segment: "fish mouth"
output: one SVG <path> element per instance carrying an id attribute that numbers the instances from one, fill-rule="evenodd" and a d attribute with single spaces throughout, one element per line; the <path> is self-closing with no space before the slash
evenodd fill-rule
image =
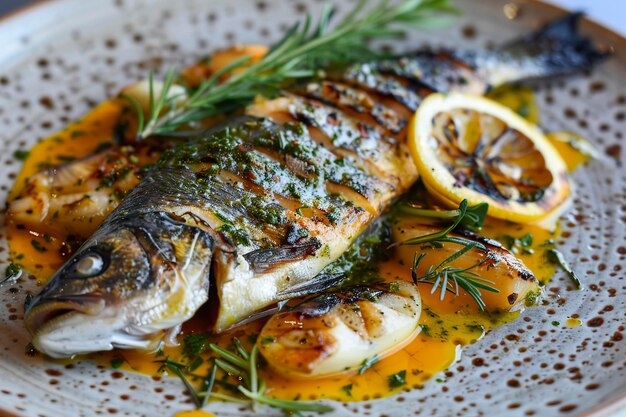
<path id="1" fill-rule="evenodd" d="M 57 298 L 46 301 L 34 306 L 27 311 L 25 318 L 25 324 L 30 333 L 34 334 L 67 318 L 73 314 L 81 314 L 89 316 L 94 316 L 99 314 L 106 308 L 106 301 L 100 298 L 90 297 L 74 298 Z"/>
<path id="2" fill-rule="evenodd" d="M 119 307 L 107 306 L 105 299 L 87 296 L 78 298 L 53 299 L 34 306 L 27 313 L 25 319 L 26 326 L 33 338 L 32 343 L 37 350 L 53 358 L 66 358 L 98 351 L 110 350 L 116 347 L 149 348 L 155 343 L 152 335 L 130 333 L 123 313 Z"/>

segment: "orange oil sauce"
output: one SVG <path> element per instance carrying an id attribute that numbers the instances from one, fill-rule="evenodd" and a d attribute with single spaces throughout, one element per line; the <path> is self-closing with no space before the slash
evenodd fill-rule
<path id="1" fill-rule="evenodd" d="M 192 410 L 188 411 L 185 411 L 177 413 L 172 417 L 216 417 L 214 414 L 200 410 Z"/>
<path id="2" fill-rule="evenodd" d="M 261 375 L 267 382 L 267 394 L 282 399 L 298 398 L 304 400 L 324 398 L 346 401 L 380 398 L 402 390 L 418 387 L 433 376 L 449 367 L 458 358 L 460 346 L 475 342 L 490 328 L 516 318 L 519 313 L 483 314 L 476 312 L 458 313 L 459 306 L 470 304 L 466 293 L 456 297 L 449 295 L 441 302 L 438 293 L 431 295 L 429 284 L 419 284 L 424 307 L 420 322 L 423 331 L 401 349 L 383 358 L 361 376 L 355 372 L 331 377 L 306 380 L 290 379 L 268 369 L 261 369 Z M 103 142 L 110 142 L 123 106 L 119 101 L 111 100 L 103 103 L 82 119 L 58 133 L 38 143 L 32 150 L 10 194 L 10 199 L 18 197 L 28 177 L 39 171 L 41 164 L 57 163 L 59 155 L 82 157 L 91 154 Z M 36 277 L 39 284 L 43 284 L 64 261 L 58 249 L 62 236 L 51 236 L 51 241 L 40 240 L 46 248 L 45 252 L 37 251 L 32 244 L 32 239 L 45 234 L 46 230 L 24 230 L 11 223 L 10 218 L 7 230 L 12 259 Z M 533 234 L 533 242 L 527 251 L 516 253 L 535 274 L 541 282 L 548 282 L 555 269 L 545 258 L 545 250 L 551 246 L 550 242 L 556 234 L 536 226 L 523 226 L 489 219 L 482 232 L 485 236 L 500 239 L 504 233 L 518 239 L 528 233 Z M 157 374 L 160 364 L 155 362 L 168 356 L 175 360 L 183 360 L 181 347 L 166 347 L 161 357 L 139 351 L 123 350 L 93 354 L 90 358 L 109 364 L 112 359 L 124 359 L 121 368 L 151 375 Z M 216 337 L 214 341 L 223 346 L 229 345 L 234 335 L 250 347 L 248 336 L 259 333 L 262 323 L 256 322 Z M 411 279 L 410 266 L 396 258 L 383 263 L 381 273 L 385 279 Z M 183 333 L 207 329 L 202 310 L 184 326 Z M 406 370 L 406 385 L 392 391 L 389 387 L 388 376 L 402 370 Z M 193 372 L 205 376 L 209 367 L 206 362 Z M 179 416 L 199 417 L 212 415 L 207 413 L 193 412 Z"/>
<path id="3" fill-rule="evenodd" d="M 20 172 L 8 197 L 8 202 L 20 196 L 28 179 L 45 167 L 56 165 L 68 158 L 80 158 L 93 154 L 103 144 L 112 142 L 114 128 L 120 116 L 123 106 L 119 100 L 108 100 L 101 104 L 81 119 L 69 125 L 65 129 L 42 140 L 33 147 Z M 9 243 L 11 259 L 36 276 L 39 283 L 44 283 L 62 264 L 64 260 L 60 254 L 63 241 L 66 236 L 55 236 L 53 231 L 48 229 L 43 225 L 36 230 L 27 230 L 7 217 L 6 233 Z M 33 241 L 37 241 L 38 245 L 33 245 Z"/>

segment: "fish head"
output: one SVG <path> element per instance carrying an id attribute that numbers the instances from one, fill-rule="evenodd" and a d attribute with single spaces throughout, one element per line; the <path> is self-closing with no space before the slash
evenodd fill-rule
<path id="1" fill-rule="evenodd" d="M 168 336 L 174 338 L 181 326 L 208 297 L 208 277 L 211 260 L 212 238 L 202 230 L 161 214 L 155 217 L 140 216 L 124 224 L 102 229 L 82 246 L 56 273 L 49 282 L 27 307 L 24 323 L 33 337 L 32 344 L 40 351 L 52 357 L 65 357 L 97 351 L 109 350 L 115 347 L 128 348 L 157 349 Z"/>

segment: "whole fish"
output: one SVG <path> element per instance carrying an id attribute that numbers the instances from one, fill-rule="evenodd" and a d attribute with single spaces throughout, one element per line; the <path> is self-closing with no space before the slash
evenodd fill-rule
<path id="1" fill-rule="evenodd" d="M 316 292 L 335 282 L 335 274 L 317 274 L 339 257 L 377 216 L 416 181 L 417 173 L 405 144 L 407 121 L 424 96 L 434 91 L 458 91 L 481 94 L 500 84 L 588 69 L 604 56 L 575 31 L 579 15 L 570 15 L 532 34 L 488 52 L 422 51 L 401 57 L 330 71 L 323 78 L 292 89 L 275 99 L 258 101 L 245 110 L 246 116 L 231 119 L 168 150 L 156 165 L 53 277 L 27 308 L 25 322 L 37 349 L 55 358 L 114 348 L 155 348 L 163 341 L 173 343 L 182 323 L 190 318 L 208 299 L 217 310 L 214 331 L 221 332 L 277 301 Z"/>

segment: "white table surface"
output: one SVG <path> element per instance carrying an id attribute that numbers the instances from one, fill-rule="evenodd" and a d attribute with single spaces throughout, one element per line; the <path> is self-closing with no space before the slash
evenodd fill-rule
<path id="1" fill-rule="evenodd" d="M 608 27 L 626 37 L 626 0 L 550 0 L 548 1 L 571 10 L 579 10 L 585 12 L 591 18 L 601 24 Z"/>
<path id="2" fill-rule="evenodd" d="M 626 0 L 545 0 L 543 1 L 551 2 L 572 10 L 580 10 L 584 11 L 592 18 L 598 22 L 626 36 Z M 18 7 L 41 0 L 0 0 L 0 16 Z"/>

